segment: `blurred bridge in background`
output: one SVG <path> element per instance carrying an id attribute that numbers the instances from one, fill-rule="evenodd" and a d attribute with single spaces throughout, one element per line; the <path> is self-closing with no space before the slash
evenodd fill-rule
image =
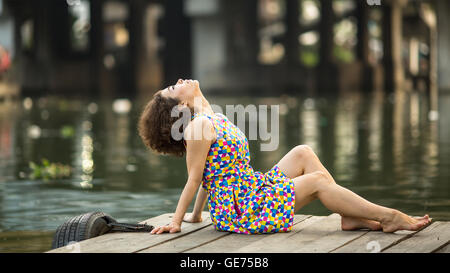
<path id="1" fill-rule="evenodd" d="M 368 91 L 425 90 L 450 89 L 450 72 L 450 31 L 450 2 L 443 0 L 382 0 L 379 6 L 376 1 L 350 0 L 180 0 L 133 0 L 129 1 L 109 0 L 0 0 L 0 41 L 13 55 L 13 65 L 8 76 L 18 82 L 24 91 L 32 93 L 38 90 L 67 94 L 85 94 L 112 97 L 119 97 L 149 94 L 166 85 L 174 83 L 178 78 L 194 78 L 200 80 L 203 91 L 215 93 L 247 91 L 256 94 L 304 93 L 311 94 L 358 90 Z"/>

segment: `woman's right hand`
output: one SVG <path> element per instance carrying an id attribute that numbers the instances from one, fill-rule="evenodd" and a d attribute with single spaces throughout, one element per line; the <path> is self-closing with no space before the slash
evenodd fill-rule
<path id="1" fill-rule="evenodd" d="M 190 214 L 185 214 L 184 218 L 183 219 L 184 222 L 193 223 L 198 223 L 203 221 L 203 220 L 201 215 L 197 215 L 199 216 L 192 214 L 194 213 L 188 213 Z"/>

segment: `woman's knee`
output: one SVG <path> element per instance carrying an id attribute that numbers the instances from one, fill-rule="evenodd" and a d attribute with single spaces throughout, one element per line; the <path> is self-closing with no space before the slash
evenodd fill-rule
<path id="1" fill-rule="evenodd" d="M 326 187 L 332 183 L 324 171 L 318 171 L 301 176 L 300 176 L 294 179 L 294 184 L 296 188 L 296 192 L 298 187 L 299 188 L 298 190 L 303 193 L 309 195 L 317 197 L 317 194 L 321 191 L 323 191 L 325 187 Z"/>
<path id="2" fill-rule="evenodd" d="M 295 154 L 297 158 L 302 159 L 309 158 L 314 155 L 314 151 L 313 150 L 310 146 L 306 145 L 298 145 L 292 149 Z"/>

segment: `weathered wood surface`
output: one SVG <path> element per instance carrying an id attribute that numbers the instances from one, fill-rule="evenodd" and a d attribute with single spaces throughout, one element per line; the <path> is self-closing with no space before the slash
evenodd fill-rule
<path id="1" fill-rule="evenodd" d="M 337 253 L 362 253 L 381 252 L 391 246 L 394 245 L 402 240 L 406 239 L 414 233 L 410 231 L 400 231 L 393 233 L 384 233 L 381 231 L 377 232 L 368 232 L 362 236 L 348 243 L 343 245 L 336 249 L 330 252 Z"/>
<path id="2" fill-rule="evenodd" d="M 195 252 L 196 253 L 211 253 L 232 252 L 237 252 L 240 248 L 266 238 L 270 236 L 277 235 L 277 234 L 260 234 L 249 236 L 250 235 L 234 234 L 230 234 L 230 235 L 211 242 L 197 247 L 187 252 L 191 253 Z M 298 223 L 311 216 L 301 215 L 297 215 L 294 219 L 294 224 Z M 284 234 L 279 232 L 278 235 Z"/>
<path id="3" fill-rule="evenodd" d="M 448 243 L 448 244 L 444 246 L 435 252 L 438 253 L 450 253 L 450 243 Z"/>
<path id="4" fill-rule="evenodd" d="M 287 252 L 282 244 L 286 244 L 286 242 L 292 235 L 301 231 L 306 227 L 318 221 L 327 218 L 324 216 L 311 216 L 298 223 L 293 226 L 291 233 L 280 233 L 269 235 L 265 238 L 256 242 L 246 245 L 234 251 L 234 252 L 247 253 L 259 252 L 260 253 L 280 253 Z M 291 243 L 288 244 L 291 245 Z"/>
<path id="5" fill-rule="evenodd" d="M 288 233 L 282 233 L 258 235 L 243 235 L 227 232 L 215 231 L 208 213 L 203 212 L 203 223 L 183 223 L 182 232 L 173 234 L 153 235 L 146 233 L 112 233 L 80 242 L 75 248 L 73 245 L 49 251 L 49 253 L 58 253 L 73 252 L 90 253 L 94 252 L 111 253 L 117 252 L 124 253 L 136 252 L 141 253 L 166 253 L 170 252 L 199 253 L 295 253 L 299 252 L 318 253 L 358 253 L 381 252 L 406 252 L 427 253 L 431 252 L 450 253 L 450 222 L 435 222 L 418 232 L 401 231 L 389 234 L 378 231 L 361 230 L 357 231 L 342 231 L 340 227 L 341 219 L 338 214 L 323 216 L 295 215 L 293 230 Z M 173 214 L 165 214 L 141 222 L 157 226 L 168 224 Z"/>
<path id="6" fill-rule="evenodd" d="M 434 252 L 450 241 L 450 222 L 433 222 L 430 226 L 423 230 L 415 234 L 410 238 L 408 240 L 404 240 L 397 244 L 389 248 L 383 252 L 392 253 L 414 253 L 418 252 L 423 253 L 427 253 Z"/>

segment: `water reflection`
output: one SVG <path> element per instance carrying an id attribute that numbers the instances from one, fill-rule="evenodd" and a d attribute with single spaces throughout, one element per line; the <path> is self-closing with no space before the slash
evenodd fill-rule
<path id="1" fill-rule="evenodd" d="M 406 114 L 405 109 L 407 105 L 406 96 L 405 92 L 396 91 L 394 95 L 394 102 L 393 125 L 393 161 L 394 170 L 396 177 L 395 182 L 396 184 L 403 183 L 407 182 L 405 178 L 401 176 L 404 172 L 404 163 L 406 156 L 404 153 L 405 148 L 404 135 L 405 124 Z"/>
<path id="2" fill-rule="evenodd" d="M 129 143 L 130 139 L 130 122 L 129 111 L 127 111 L 126 106 L 121 106 L 117 102 L 113 102 L 113 107 L 108 107 L 105 109 L 106 137 L 106 146 L 104 152 L 106 158 L 108 158 L 108 164 L 105 165 L 109 186 L 119 189 L 123 189 L 126 185 L 127 175 L 126 168 L 130 154 L 130 147 Z"/>
<path id="3" fill-rule="evenodd" d="M 320 128 L 319 124 L 320 114 L 317 109 L 315 100 L 311 98 L 308 98 L 303 101 L 303 105 L 302 109 L 300 113 L 300 126 L 301 124 L 300 132 L 302 144 L 308 145 L 319 155 L 323 153 L 319 144 L 320 136 Z"/>
<path id="4" fill-rule="evenodd" d="M 1 165 L 5 165 L 5 170 L 0 172 L 0 183 L 10 180 L 15 179 L 14 168 L 16 161 L 16 157 L 13 155 L 17 153 L 17 143 L 16 145 L 17 138 L 15 134 L 16 133 L 15 129 L 17 117 L 17 113 L 16 109 L 17 105 L 12 104 L 8 102 L 9 103 L 0 104 L 0 159 Z"/>
<path id="5" fill-rule="evenodd" d="M 354 178 L 357 160 L 358 142 L 358 122 L 359 106 L 361 102 L 360 95 L 357 93 L 352 93 L 340 97 L 337 102 L 335 120 L 335 127 L 334 138 L 336 143 L 335 152 L 335 159 L 334 166 L 336 171 L 335 176 L 336 181 L 350 181 Z"/>
<path id="6" fill-rule="evenodd" d="M 383 110 L 384 100 L 384 93 L 377 90 L 370 98 L 371 103 L 368 106 L 368 127 L 369 131 L 368 136 L 368 150 L 369 170 L 372 172 L 377 172 L 381 171 L 382 165 L 382 153 L 382 134 L 384 114 Z"/>
<path id="7" fill-rule="evenodd" d="M 74 148 L 75 154 L 72 166 L 74 166 L 74 171 L 73 175 L 81 180 L 79 185 L 83 188 L 92 188 L 93 186 L 91 183 L 93 179 L 94 164 L 93 155 L 94 150 L 93 141 L 91 115 L 89 111 L 82 111 L 80 117 L 77 122 L 75 131 L 76 131 L 75 137 L 76 141 L 74 142 L 75 146 Z"/>
<path id="8" fill-rule="evenodd" d="M 25 98 L 19 102 L 0 105 L 0 235 L 9 239 L 0 244 L 0 251 L 45 251 L 56 227 L 72 216 L 95 210 L 104 211 L 123 221 L 137 221 L 175 210 L 178 199 L 187 178 L 185 159 L 157 155 L 145 149 L 137 133 L 136 125 L 143 101 L 88 101 L 49 97 L 45 98 Z M 260 141 L 250 141 L 251 163 L 255 170 L 265 171 L 271 167 L 295 145 L 306 144 L 313 148 L 337 181 L 373 202 L 403 210 L 413 215 L 428 213 L 436 220 L 450 220 L 450 142 L 449 121 L 450 95 L 440 95 L 439 120 L 429 118 L 430 108 L 426 94 L 410 92 L 387 95 L 383 91 L 370 94 L 351 93 L 333 97 L 294 97 L 284 96 L 277 98 L 231 97 L 208 97 L 209 101 L 224 108 L 228 104 L 280 105 L 279 148 L 272 152 L 260 152 Z M 71 179 L 49 181 L 32 181 L 27 178 L 29 161 L 38 162 L 43 158 L 73 166 Z M 317 202 L 305 208 L 301 213 L 306 214 L 327 215 L 329 211 Z M 30 240 L 31 249 L 22 249 L 14 246 L 14 240 Z M 40 132 L 29 133 L 30 128 Z"/>

